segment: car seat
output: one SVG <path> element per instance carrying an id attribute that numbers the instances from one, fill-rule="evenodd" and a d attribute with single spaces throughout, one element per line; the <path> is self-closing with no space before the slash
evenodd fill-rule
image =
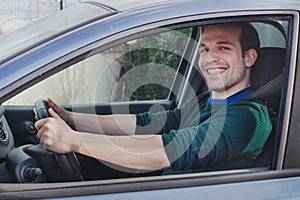
<path id="1" fill-rule="evenodd" d="M 280 102 L 284 79 L 284 74 L 286 53 L 285 49 L 276 47 L 272 48 L 270 47 L 260 48 L 258 59 L 255 64 L 252 68 L 251 77 L 251 85 L 255 91 L 244 100 L 261 101 L 267 106 L 272 123 L 273 127 L 272 131 L 265 145 L 264 149 L 262 153 L 258 158 L 255 164 L 255 167 L 270 166 L 272 159 L 276 136 L 279 112 Z"/>

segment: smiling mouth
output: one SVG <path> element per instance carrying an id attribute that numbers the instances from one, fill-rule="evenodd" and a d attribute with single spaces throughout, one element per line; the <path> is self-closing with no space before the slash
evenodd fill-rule
<path id="1" fill-rule="evenodd" d="M 218 75 L 224 72 L 225 70 L 226 72 L 226 68 L 210 68 L 212 69 L 208 69 L 206 70 L 209 75 Z"/>

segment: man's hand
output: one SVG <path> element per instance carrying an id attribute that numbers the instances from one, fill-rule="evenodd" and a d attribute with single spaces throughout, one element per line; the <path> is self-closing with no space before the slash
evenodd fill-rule
<path id="1" fill-rule="evenodd" d="M 70 112 L 66 110 L 62 107 L 57 104 L 49 98 L 47 98 L 46 101 L 48 105 L 48 107 L 53 109 L 60 117 L 62 119 L 70 126 L 73 127 L 74 125 L 74 121 L 72 117 L 73 116 Z"/>
<path id="2" fill-rule="evenodd" d="M 46 149 L 57 153 L 64 154 L 71 152 L 77 151 L 79 148 L 81 143 L 76 131 L 72 130 L 66 123 L 65 121 L 61 119 L 59 115 L 54 111 L 52 107 L 49 110 L 49 112 L 52 117 L 47 118 L 39 120 L 35 123 L 35 126 L 38 132 L 37 135 L 40 140 L 40 142 L 43 146 Z M 49 103 L 48 99 L 47 102 Z"/>

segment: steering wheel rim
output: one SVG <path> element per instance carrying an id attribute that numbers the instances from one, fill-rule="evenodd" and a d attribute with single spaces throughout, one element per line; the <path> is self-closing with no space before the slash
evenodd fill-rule
<path id="1" fill-rule="evenodd" d="M 67 180 L 65 181 L 82 181 L 84 180 L 82 175 L 79 162 L 75 153 L 73 152 L 65 154 L 60 154 L 53 152 L 54 155 L 61 171 Z M 49 117 L 51 117 L 49 113 L 48 108 L 47 102 L 43 99 L 38 99 L 34 104 L 35 109 L 38 117 L 39 119 L 43 119 Z"/>

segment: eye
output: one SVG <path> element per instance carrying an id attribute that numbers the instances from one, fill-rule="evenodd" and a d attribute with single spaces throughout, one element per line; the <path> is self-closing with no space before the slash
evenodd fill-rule
<path id="1" fill-rule="evenodd" d="M 207 48 L 201 48 L 199 52 L 200 52 L 200 54 L 206 53 L 210 50 Z"/>
<path id="2" fill-rule="evenodd" d="M 222 46 L 218 49 L 222 51 L 230 50 L 230 48 L 225 46 Z"/>

